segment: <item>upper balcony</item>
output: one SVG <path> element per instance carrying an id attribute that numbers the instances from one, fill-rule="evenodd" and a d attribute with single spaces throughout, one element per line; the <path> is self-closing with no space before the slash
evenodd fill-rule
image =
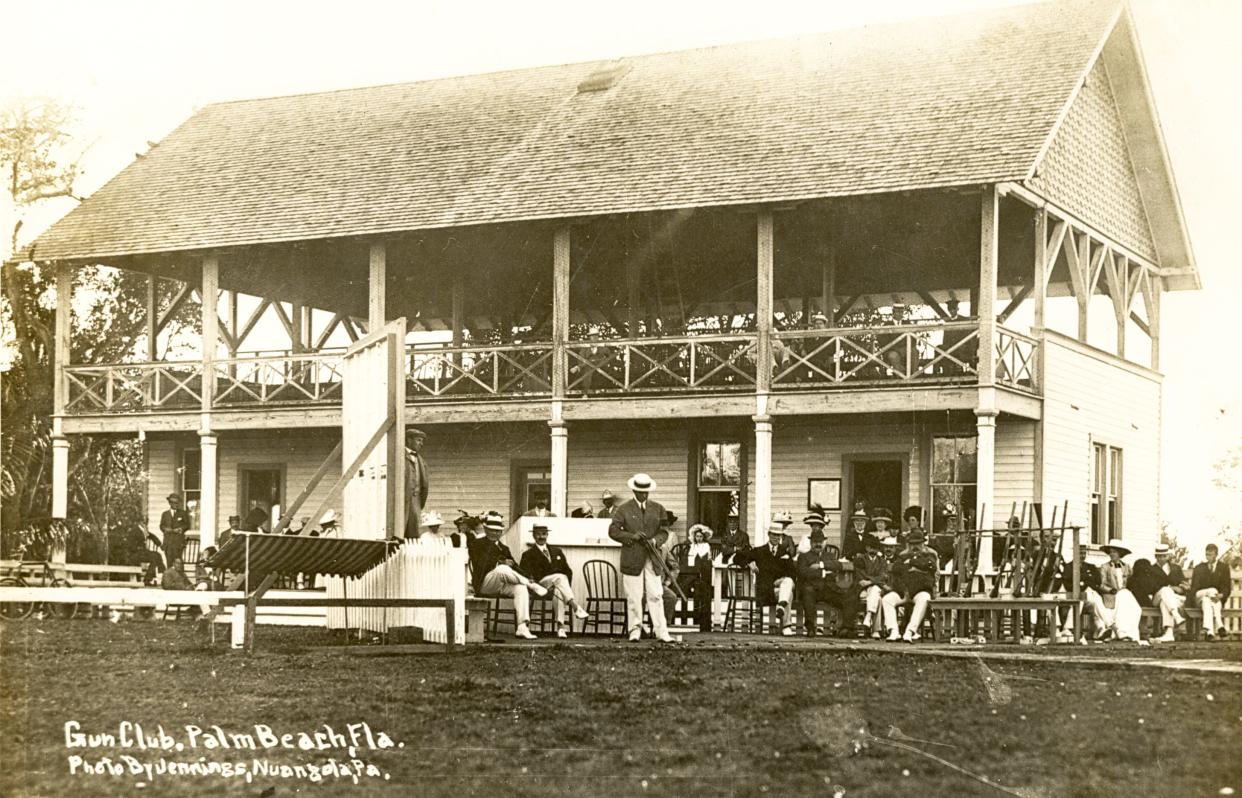
<path id="1" fill-rule="evenodd" d="M 292 424 L 299 411 L 328 424 L 341 405 L 342 354 L 376 319 L 407 319 L 405 399 L 436 418 L 464 405 L 479 417 L 501 417 L 523 403 L 530 415 L 553 399 L 600 418 L 622 404 L 656 400 L 672 412 L 755 412 L 754 395 L 777 397 L 778 408 L 800 407 L 796 412 L 851 412 L 849 402 L 813 397 L 853 395 L 858 411 L 936 406 L 934 397 L 972 408 L 976 389 L 996 387 L 1034 409 L 1041 395 L 1041 329 L 1056 329 L 1056 306 L 1068 307 L 1081 339 L 1100 321 L 1116 320 L 1117 354 L 1137 329 L 1154 341 L 1158 288 L 1141 266 L 1083 229 L 992 187 L 974 191 L 943 191 L 811 201 L 778 208 L 714 208 L 396 234 L 375 240 L 327 240 L 220 251 L 201 256 L 121 260 L 115 265 L 149 274 L 148 335 L 128 363 L 58 363 L 58 416 L 87 432 L 90 417 L 271 413 Z M 201 333 L 173 345 L 163 323 L 198 303 Z"/>

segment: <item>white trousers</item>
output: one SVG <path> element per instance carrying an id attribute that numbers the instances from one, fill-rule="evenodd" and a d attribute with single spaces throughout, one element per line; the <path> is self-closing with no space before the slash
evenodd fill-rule
<path id="1" fill-rule="evenodd" d="M 778 604 L 783 604 L 787 607 L 791 604 L 793 599 L 795 582 L 792 578 L 784 577 L 773 580 L 773 590 Z"/>
<path id="2" fill-rule="evenodd" d="M 627 618 L 627 632 L 631 633 L 636 629 L 641 628 L 643 613 L 642 602 L 645 595 L 654 635 L 659 641 L 669 638 L 663 607 L 663 586 L 661 578 L 655 571 L 649 560 L 644 563 L 643 572 L 639 575 L 622 574 L 622 584 L 626 596 Z"/>
<path id="3" fill-rule="evenodd" d="M 1159 589 L 1153 597 L 1161 612 L 1162 624 L 1164 628 L 1174 627 L 1183 623 L 1185 619 L 1181 612 L 1185 602 L 1185 597 L 1176 594 L 1171 587 L 1165 586 Z"/>
<path id="4" fill-rule="evenodd" d="M 516 621 L 519 626 L 529 624 L 529 595 L 527 586 L 531 581 L 518 573 L 511 567 L 505 564 L 499 564 L 484 577 L 481 587 L 484 596 L 503 596 L 512 598 L 516 616 Z"/>
<path id="5" fill-rule="evenodd" d="M 1201 609 L 1203 616 L 1203 631 L 1213 634 L 1223 626 L 1222 606 L 1223 602 L 1220 600 L 1219 593 L 1216 588 L 1201 589 L 1195 593 L 1194 599 Z"/>
<path id="6" fill-rule="evenodd" d="M 566 622 L 566 606 L 576 606 L 576 600 L 568 578 L 564 574 L 554 573 L 539 580 L 539 584 L 550 591 L 553 601 L 556 622 L 559 627 Z"/>
<path id="7" fill-rule="evenodd" d="M 881 610 L 881 601 L 883 596 L 883 592 L 880 586 L 874 584 L 860 590 L 860 597 L 865 601 L 865 612 L 874 618 Z"/>
<path id="8" fill-rule="evenodd" d="M 910 613 L 906 631 L 912 633 L 918 633 L 931 600 L 930 592 L 920 590 L 912 599 L 913 606 Z M 898 630 L 897 608 L 903 601 L 902 597 L 894 590 L 884 595 L 881 601 L 885 626 L 889 631 Z"/>

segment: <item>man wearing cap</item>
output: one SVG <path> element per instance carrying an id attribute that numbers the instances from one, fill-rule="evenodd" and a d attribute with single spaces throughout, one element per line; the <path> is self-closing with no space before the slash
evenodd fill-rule
<path id="1" fill-rule="evenodd" d="M 1186 620 L 1182 612 L 1185 605 L 1188 582 L 1180 565 L 1172 561 L 1169 544 L 1158 543 L 1154 552 L 1156 563 L 1154 567 L 1160 576 L 1163 583 L 1154 593 L 1153 601 L 1161 610 L 1163 632 L 1162 636 L 1158 638 L 1158 642 L 1173 642 L 1175 638 L 1175 629 Z"/>
<path id="2" fill-rule="evenodd" d="M 740 527 L 738 513 L 731 510 L 727 517 L 725 530 L 718 536 L 711 540 L 713 548 L 718 551 L 723 563 L 729 563 L 735 554 L 750 547 L 750 538 Z"/>
<path id="3" fill-rule="evenodd" d="M 920 629 L 928 607 L 938 592 L 939 562 L 936 553 L 925 545 L 926 536 L 921 528 L 907 534 L 907 549 L 896 556 L 891 568 L 892 589 L 882 599 L 881 604 L 889 641 L 904 640 L 912 644 L 921 637 Z M 904 635 L 900 634 L 897 617 L 897 606 L 904 603 L 913 605 Z"/>
<path id="4" fill-rule="evenodd" d="M 891 582 L 890 563 L 883 550 L 883 540 L 873 535 L 866 535 L 864 540 L 865 552 L 854 558 L 854 573 L 859 600 L 864 601 L 865 609 L 862 628 L 864 633 L 870 632 L 872 639 L 878 639 L 882 636 L 877 622 L 881 620 L 881 601 L 885 593 L 889 591 Z M 894 547 L 897 541 L 892 538 Z"/>
<path id="5" fill-rule="evenodd" d="M 634 496 L 617 507 L 609 528 L 609 536 L 622 544 L 621 567 L 623 585 L 626 596 L 628 640 L 639 641 L 642 633 L 642 602 L 645 595 L 655 637 L 662 642 L 674 642 L 666 626 L 663 604 L 663 586 L 661 577 L 651 559 L 659 554 L 669 534 L 663 523 L 666 517 L 664 506 L 650 499 L 650 495 L 657 487 L 655 480 L 645 473 L 637 473 L 629 480 L 628 485 Z"/>
<path id="6" fill-rule="evenodd" d="M 845 635 L 852 633 L 857 613 L 857 596 L 852 588 L 841 588 L 837 579 L 841 565 L 826 546 L 822 523 L 813 526 L 809 538 L 810 550 L 798 556 L 796 562 L 803 620 L 806 635 L 812 637 L 817 634 L 817 604 L 826 603 L 838 609 L 840 618 L 839 633 Z"/>
<path id="7" fill-rule="evenodd" d="M 469 554 L 475 595 L 483 597 L 495 596 L 510 597 L 513 602 L 516 618 L 515 637 L 535 640 L 535 635 L 529 631 L 529 593 L 542 597 L 548 595 L 548 590 L 521 573 L 509 549 L 499 540 L 505 529 L 504 521 L 498 514 L 492 513 L 484 518 L 485 538 L 469 541 Z"/>
<path id="8" fill-rule="evenodd" d="M 429 479 L 425 461 L 421 453 L 426 437 L 425 432 L 409 426 L 406 430 L 405 455 L 405 484 L 406 508 L 404 537 L 408 539 L 417 539 L 419 535 L 419 525 L 423 509 L 426 505 L 429 494 Z"/>
<path id="9" fill-rule="evenodd" d="M 589 615 L 577 602 L 571 587 L 572 570 L 562 549 L 548 543 L 549 529 L 546 524 L 537 523 L 530 529 L 534 542 L 523 552 L 519 568 L 522 573 L 552 593 L 555 612 L 557 638 L 567 638 L 566 607 L 573 611 L 576 618 L 583 621 Z"/>
<path id="10" fill-rule="evenodd" d="M 174 560 L 180 561 L 185 543 L 185 533 L 189 530 L 191 525 L 189 515 L 183 507 L 180 495 L 174 493 L 167 496 L 169 508 L 162 513 L 160 523 L 160 529 L 163 537 L 162 544 L 165 562 L 169 564 L 169 569 Z"/>
<path id="11" fill-rule="evenodd" d="M 605 489 L 601 495 L 601 502 L 602 506 L 595 516 L 597 518 L 612 518 L 616 510 L 615 497 L 611 490 Z"/>
<path id="12" fill-rule="evenodd" d="M 1231 575 L 1229 566 L 1218 560 L 1218 547 L 1214 544 L 1208 544 L 1205 549 L 1206 562 L 1198 563 L 1193 570 L 1190 589 L 1190 597 L 1200 608 L 1203 614 L 1203 626 L 1205 638 L 1209 641 L 1224 640 L 1228 638 L 1228 629 L 1223 625 L 1222 610 L 1231 593 Z"/>
<path id="13" fill-rule="evenodd" d="M 762 606 L 775 605 L 776 623 L 780 628 L 782 635 L 790 636 L 794 634 L 790 608 L 794 596 L 795 580 L 798 574 L 797 561 L 793 551 L 785 543 L 785 529 L 778 524 L 771 524 L 767 532 L 769 540 L 765 545 L 752 547 L 736 553 L 733 560 L 735 565 L 744 566 L 754 563 L 757 570 L 755 581 L 755 597 Z"/>

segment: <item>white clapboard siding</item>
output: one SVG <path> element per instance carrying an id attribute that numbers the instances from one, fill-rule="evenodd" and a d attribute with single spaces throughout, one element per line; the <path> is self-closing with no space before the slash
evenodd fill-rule
<path id="1" fill-rule="evenodd" d="M 313 475 L 340 440 L 340 431 L 330 428 L 291 432 L 279 431 L 224 431 L 219 434 L 218 455 L 219 481 L 219 517 L 224 527 L 230 514 L 246 515 L 240 506 L 240 467 L 244 465 L 282 467 L 285 471 L 284 497 L 286 506 L 306 487 Z M 341 464 L 338 455 L 332 467 L 295 515 L 299 518 L 313 514 L 327 495 L 340 472 Z M 339 496 L 332 508 L 340 516 L 343 510 Z M 317 522 L 318 518 L 310 518 L 311 524 Z"/>
<path id="2" fill-rule="evenodd" d="M 161 515 L 168 506 L 166 497 L 178 488 L 176 455 L 177 449 L 175 441 L 170 438 L 148 438 L 146 445 L 147 453 L 148 493 L 148 529 L 158 534 Z"/>
<path id="3" fill-rule="evenodd" d="M 807 506 L 807 480 L 813 478 L 843 478 L 843 456 L 878 454 L 909 457 L 909 469 L 904 479 L 903 507 L 915 503 L 921 495 L 920 442 L 926 434 L 922 424 L 910 415 L 893 422 L 851 421 L 847 416 L 831 416 L 808 419 L 778 418 L 774 421 L 772 510 L 792 512 L 798 525 L 793 531 L 803 535 L 807 529 L 799 524 Z M 829 542 L 839 544 L 844 521 L 842 512 L 831 512 L 827 515 L 831 523 L 826 532 Z M 754 464 L 752 455 L 749 464 L 749 489 L 754 490 Z M 747 442 L 748 449 L 753 452 L 753 438 Z M 891 508 L 896 513 L 903 508 Z"/>
<path id="4" fill-rule="evenodd" d="M 1054 333 L 1049 333 L 1046 347 L 1044 483 L 1045 503 L 1059 507 L 1068 500 L 1070 522 L 1090 527 L 1091 449 L 1093 440 L 1123 449 L 1122 511 L 1122 537 L 1145 557 L 1158 540 L 1162 377 L 1156 373 L 1121 361 Z"/>
<path id="5" fill-rule="evenodd" d="M 998 524 L 1004 522 L 1013 507 L 1019 515 L 1023 506 L 1034 501 L 1035 445 L 1037 424 L 1033 421 L 1006 417 L 997 422 L 995 442 L 995 451 L 993 515 Z"/>
<path id="6" fill-rule="evenodd" d="M 512 462 L 517 461 L 550 461 L 550 436 L 546 425 L 509 423 L 470 428 L 458 425 L 425 427 L 427 438 L 423 451 L 430 482 L 430 493 L 426 509 L 439 512 L 448 523 L 462 508 L 472 512 L 495 510 L 507 517 L 510 513 Z M 419 426 L 414 418 L 408 425 Z"/>
<path id="7" fill-rule="evenodd" d="M 358 579 L 326 578 L 328 597 L 387 599 L 403 598 L 456 599 L 455 628 L 455 643 L 465 643 L 465 581 L 466 551 L 445 546 L 425 545 L 408 540 L 389 559 Z M 358 628 L 378 633 L 401 627 L 417 627 L 423 629 L 424 640 L 443 643 L 447 641 L 444 611 L 437 608 L 371 608 L 328 608 L 327 621 L 329 629 Z"/>
<path id="8" fill-rule="evenodd" d="M 647 473 L 656 480 L 658 487 L 651 497 L 679 517 L 672 529 L 673 535 L 683 535 L 685 528 L 689 456 L 687 430 L 684 425 L 661 423 L 619 423 L 613 424 L 581 424 L 570 427 L 568 445 L 568 506 L 570 510 L 588 500 L 597 511 L 602 507 L 601 494 L 604 489 L 611 490 L 620 502 L 632 497 L 626 483 L 637 472 Z"/>

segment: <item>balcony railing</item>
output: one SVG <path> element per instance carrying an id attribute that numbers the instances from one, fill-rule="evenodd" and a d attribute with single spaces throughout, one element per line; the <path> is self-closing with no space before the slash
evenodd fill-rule
<path id="1" fill-rule="evenodd" d="M 977 382 L 978 326 L 970 320 L 881 327 L 786 331 L 773 334 L 772 388 L 779 391 Z M 571 342 L 566 345 L 566 396 L 679 395 L 756 390 L 758 336 L 746 334 Z M 412 345 L 406 351 L 407 400 L 413 402 L 540 398 L 552 395 L 554 352 L 551 342 L 467 347 Z M 212 407 L 339 405 L 342 394 L 342 350 L 308 353 L 262 353 L 214 361 Z M 69 366 L 65 369 L 66 413 L 74 415 L 196 409 L 202 406 L 203 364 L 194 360 L 149 363 Z M 1038 340 L 998 326 L 995 346 L 997 384 L 1036 393 Z"/>
<path id="2" fill-rule="evenodd" d="M 668 393 L 752 389 L 756 381 L 756 338 L 752 335 L 725 335 L 631 340 L 578 342 L 566 346 L 568 369 L 567 391 L 572 395 L 597 395 L 643 393 Z"/>

